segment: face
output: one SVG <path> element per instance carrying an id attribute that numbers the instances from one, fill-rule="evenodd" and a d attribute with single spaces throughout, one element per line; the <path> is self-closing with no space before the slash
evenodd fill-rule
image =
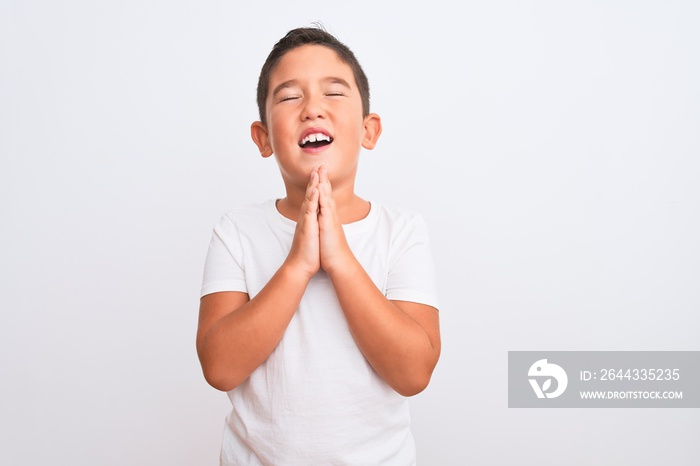
<path id="1" fill-rule="evenodd" d="M 271 75 L 266 106 L 267 116 L 266 125 L 259 122 L 252 124 L 251 133 L 263 156 L 275 155 L 285 183 L 304 188 L 312 170 L 326 165 L 332 184 L 354 182 L 360 148 L 373 148 L 381 130 L 379 116 L 372 114 L 363 118 L 361 98 L 351 68 L 339 59 L 334 50 L 318 45 L 306 45 L 291 50 L 284 55 Z"/>

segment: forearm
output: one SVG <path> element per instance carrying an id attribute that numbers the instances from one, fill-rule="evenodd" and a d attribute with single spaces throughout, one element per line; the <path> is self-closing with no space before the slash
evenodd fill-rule
<path id="1" fill-rule="evenodd" d="M 281 339 L 298 306 L 309 280 L 304 274 L 295 273 L 294 269 L 285 263 L 255 297 L 236 309 L 226 309 L 226 314 L 214 323 L 198 338 L 197 347 L 205 377 L 210 384 L 216 388 L 225 391 L 233 389 L 249 377 L 251 373 L 267 359 Z M 209 302 L 211 306 L 221 306 L 222 303 Z M 214 294 L 203 298 L 218 299 Z"/>
<path id="2" fill-rule="evenodd" d="M 428 333 L 421 325 L 397 305 L 386 298 L 376 286 L 358 261 L 353 257 L 346 265 L 329 273 L 351 332 L 363 354 L 377 373 L 396 391 L 406 396 L 414 395 L 426 387 L 439 357 L 440 349 L 439 339 L 432 342 Z M 426 312 L 434 312 L 437 320 L 436 309 L 428 308 Z"/>

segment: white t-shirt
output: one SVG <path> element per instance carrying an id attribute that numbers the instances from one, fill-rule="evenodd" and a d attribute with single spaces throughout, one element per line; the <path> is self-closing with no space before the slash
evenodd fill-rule
<path id="1" fill-rule="evenodd" d="M 240 385 L 228 393 L 233 408 L 226 421 L 221 454 L 221 465 L 410 465 L 415 463 L 415 450 L 411 433 L 407 399 L 396 392 L 380 378 L 363 356 L 352 336 L 328 275 L 321 270 L 312 278 L 282 339 L 267 360 Z M 420 216 L 372 203 L 369 215 L 360 221 L 342 226 L 351 250 L 376 285 L 388 299 L 416 302 L 438 307 L 433 264 L 426 227 Z M 288 256 L 296 224 L 277 212 L 274 199 L 261 204 L 239 208 L 223 216 L 214 229 L 206 261 L 201 295 L 224 291 L 246 292 L 252 299 L 267 283 Z"/>

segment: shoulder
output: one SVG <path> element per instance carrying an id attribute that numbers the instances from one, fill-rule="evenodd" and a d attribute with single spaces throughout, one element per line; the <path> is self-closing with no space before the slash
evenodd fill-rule
<path id="1" fill-rule="evenodd" d="M 411 210 L 399 207 L 389 206 L 379 203 L 372 203 L 372 205 L 379 223 L 390 226 L 392 230 L 399 231 L 418 229 L 426 229 L 425 222 L 421 214 Z"/>
<path id="2" fill-rule="evenodd" d="M 225 231 L 245 229 L 258 226 L 262 223 L 264 223 L 269 211 L 273 208 L 275 200 L 267 200 L 263 202 L 252 203 L 235 207 L 224 213 L 215 227 L 215 230 L 221 230 Z"/>
<path id="3" fill-rule="evenodd" d="M 237 206 L 225 212 L 222 218 L 227 218 L 233 221 L 240 219 L 247 219 L 264 217 L 265 213 L 275 204 L 275 200 L 270 199 L 262 202 L 252 203 Z"/>

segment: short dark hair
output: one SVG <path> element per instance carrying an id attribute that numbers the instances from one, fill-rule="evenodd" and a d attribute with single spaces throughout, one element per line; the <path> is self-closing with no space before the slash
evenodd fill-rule
<path id="1" fill-rule="evenodd" d="M 322 45 L 336 52 L 341 61 L 347 64 L 351 68 L 360 93 L 362 103 L 363 117 L 369 115 L 369 106 L 370 96 L 368 79 L 353 52 L 343 43 L 319 26 L 311 28 L 297 28 L 290 31 L 275 44 L 262 67 L 257 86 L 257 103 L 261 122 L 266 123 L 266 102 L 269 91 L 269 83 L 271 75 L 282 57 L 291 50 L 304 45 Z"/>

